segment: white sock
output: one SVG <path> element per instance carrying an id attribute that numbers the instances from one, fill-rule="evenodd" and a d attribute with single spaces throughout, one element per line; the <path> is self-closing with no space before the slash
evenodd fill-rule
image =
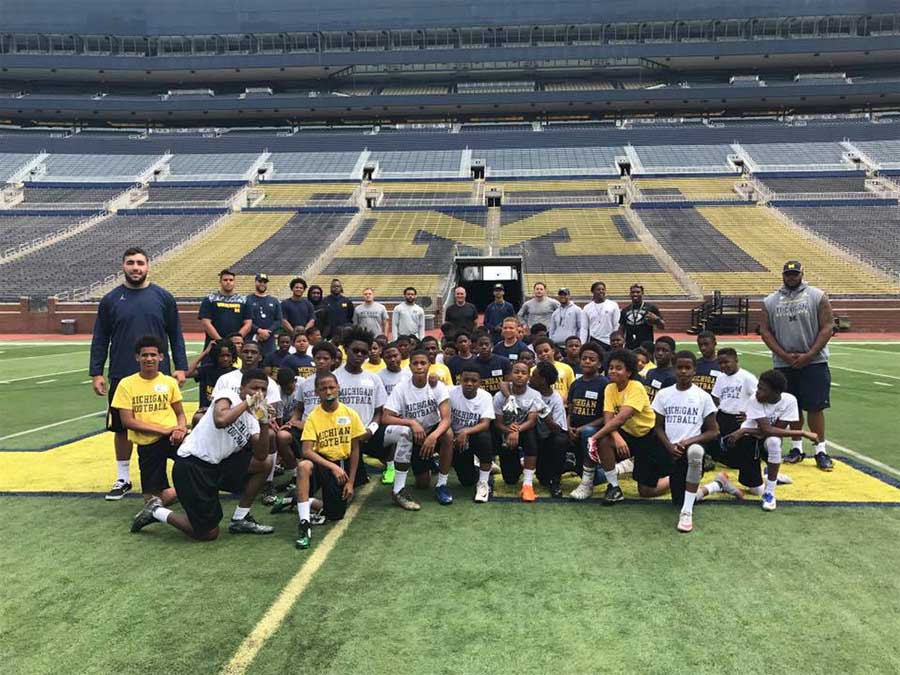
<path id="1" fill-rule="evenodd" d="M 722 492 L 722 486 L 716 481 L 712 481 L 704 486 L 708 496 L 717 493 Z M 698 494 L 698 499 L 700 499 L 699 496 Z"/>
<path id="2" fill-rule="evenodd" d="M 533 485 L 533 481 L 535 470 L 526 468 L 524 471 L 523 485 Z"/>
<path id="3" fill-rule="evenodd" d="M 237 506 L 232 517 L 232 520 L 240 520 L 244 519 L 246 515 L 250 512 L 250 507 L 246 507 Z"/>
<path id="4" fill-rule="evenodd" d="M 130 460 L 116 460 L 117 470 L 117 479 L 127 482 L 130 482 Z"/>
<path id="5" fill-rule="evenodd" d="M 815 446 L 815 454 L 826 453 L 826 446 L 825 442 L 820 442 L 822 443 L 817 443 Z"/>
<path id="6" fill-rule="evenodd" d="M 595 473 L 595 469 L 591 468 L 583 467 L 582 480 L 581 482 L 593 486 L 594 477 Z"/>
<path id="7" fill-rule="evenodd" d="M 772 480 L 766 479 L 766 492 L 774 495 L 777 484 L 777 480 Z"/>
<path id="8" fill-rule="evenodd" d="M 393 460 L 386 462 L 386 469 L 389 470 L 390 470 L 395 468 L 395 464 Z"/>
<path id="9" fill-rule="evenodd" d="M 449 474 L 438 473 L 438 475 L 436 483 L 436 487 L 446 486 L 448 480 Z"/>
<path id="10" fill-rule="evenodd" d="M 617 488 L 618 484 L 618 471 L 614 468 L 610 471 L 604 471 L 608 484 Z"/>
<path id="11" fill-rule="evenodd" d="M 164 507 L 160 507 L 155 509 L 153 513 L 153 517 L 160 522 L 166 523 L 168 516 L 173 512 L 169 509 Z"/>
<path id="12" fill-rule="evenodd" d="M 487 471 L 479 469 L 479 482 L 488 483 L 490 478 L 491 472 L 492 471 L 488 470 Z"/>
<path id="13" fill-rule="evenodd" d="M 687 490 L 684 494 L 684 501 L 682 509 L 682 513 L 691 513 L 692 515 L 693 508 L 697 494 L 696 492 L 687 492 Z"/>
<path id="14" fill-rule="evenodd" d="M 305 501 L 297 503 L 298 514 L 301 521 L 305 520 L 306 521 L 310 521 L 310 516 L 311 500 L 307 500 Z"/>
<path id="15" fill-rule="evenodd" d="M 396 470 L 394 479 L 393 488 L 393 493 L 396 494 L 405 488 L 408 470 L 404 471 Z"/>
<path id="16" fill-rule="evenodd" d="M 277 458 L 274 453 L 270 456 L 272 459 L 271 465 L 266 481 L 268 482 L 272 482 L 274 477 L 275 467 Z"/>
<path id="17" fill-rule="evenodd" d="M 791 444 L 792 450 L 795 449 L 802 452 L 803 448 L 803 445 L 802 440 L 792 440 Z"/>
<path id="18" fill-rule="evenodd" d="M 747 492 L 748 492 L 757 496 L 761 496 L 763 494 L 764 490 L 763 486 L 761 484 L 760 486 L 752 487 L 747 488 Z"/>

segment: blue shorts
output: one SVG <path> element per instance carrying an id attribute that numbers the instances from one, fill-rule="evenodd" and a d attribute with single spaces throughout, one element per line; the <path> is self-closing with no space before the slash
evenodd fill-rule
<path id="1" fill-rule="evenodd" d="M 790 368 L 781 368 L 777 369 L 787 378 L 788 387 L 787 391 L 796 397 L 800 409 L 806 411 L 821 411 L 830 407 L 830 393 L 831 379 L 830 372 L 827 362 L 826 363 L 812 364 L 800 369 Z"/>

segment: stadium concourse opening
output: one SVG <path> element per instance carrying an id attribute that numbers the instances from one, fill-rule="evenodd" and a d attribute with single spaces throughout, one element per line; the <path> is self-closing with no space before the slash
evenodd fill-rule
<path id="1" fill-rule="evenodd" d="M 494 300 L 493 289 L 498 282 L 503 284 L 505 295 L 505 300 L 511 303 L 515 309 L 520 308 L 524 298 L 523 289 L 522 258 L 518 256 L 494 257 L 481 257 L 459 256 L 454 259 L 456 284 L 465 288 L 467 292 L 467 300 L 476 306 L 481 313 Z"/>

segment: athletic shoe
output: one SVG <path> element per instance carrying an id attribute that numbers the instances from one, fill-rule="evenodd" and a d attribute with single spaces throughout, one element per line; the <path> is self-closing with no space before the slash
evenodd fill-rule
<path id="1" fill-rule="evenodd" d="M 582 481 L 569 495 L 569 499 L 580 501 L 588 500 L 591 496 L 593 491 L 593 485 Z"/>
<path id="2" fill-rule="evenodd" d="M 794 483 L 793 479 L 788 475 L 780 472 L 777 478 L 777 485 L 790 485 Z"/>
<path id="3" fill-rule="evenodd" d="M 229 526 L 229 532 L 233 534 L 238 534 L 242 533 L 263 535 L 273 533 L 274 529 L 272 526 L 264 525 L 257 522 L 249 512 L 242 520 L 231 519 Z"/>
<path id="4" fill-rule="evenodd" d="M 608 485 L 606 492 L 603 498 L 603 505 L 611 505 L 624 500 L 624 496 L 620 487 L 618 486 Z"/>
<path id="5" fill-rule="evenodd" d="M 523 484 L 520 490 L 520 497 L 523 502 L 532 502 L 536 501 L 536 496 L 534 490 L 533 485 Z"/>
<path id="6" fill-rule="evenodd" d="M 487 503 L 490 498 L 490 485 L 484 481 L 479 481 L 476 485 L 474 498 L 474 502 L 479 503 Z"/>
<path id="7" fill-rule="evenodd" d="M 703 472 L 707 472 L 715 470 L 716 463 L 714 459 L 707 454 L 704 454 L 703 461 Z"/>
<path id="8" fill-rule="evenodd" d="M 492 462 L 491 470 L 491 474 L 494 475 L 498 475 L 502 473 L 502 471 L 500 467 L 496 462 Z"/>
<path id="9" fill-rule="evenodd" d="M 382 485 L 392 485 L 394 481 L 395 473 L 395 467 L 388 467 L 383 470 L 381 480 Z"/>
<path id="10" fill-rule="evenodd" d="M 276 464 L 274 468 L 274 477 L 278 477 L 282 476 L 285 472 L 285 467 L 280 464 Z"/>
<path id="11" fill-rule="evenodd" d="M 762 509 L 768 511 L 772 511 L 776 509 L 776 499 L 774 493 L 767 492 L 763 494 L 761 503 Z"/>
<path id="12" fill-rule="evenodd" d="M 326 524 L 326 518 L 322 509 L 318 509 L 320 510 L 311 511 L 310 518 L 310 524 L 314 526 L 320 526 Z"/>
<path id="13" fill-rule="evenodd" d="M 146 502 L 142 510 L 135 515 L 132 521 L 131 528 L 131 533 L 136 533 L 148 525 L 157 522 L 153 514 L 159 508 L 163 506 L 161 499 L 155 496 Z"/>
<path id="14" fill-rule="evenodd" d="M 273 503 L 270 512 L 272 514 L 282 513 L 296 506 L 296 501 L 294 495 L 287 495 L 285 496 L 278 496 Z"/>
<path id="15" fill-rule="evenodd" d="M 739 500 L 744 500 L 744 494 L 742 490 L 731 482 L 727 473 L 723 471 L 718 474 L 714 480 L 721 486 L 723 492 L 732 496 Z"/>
<path id="16" fill-rule="evenodd" d="M 132 482 L 117 479 L 112 487 L 105 497 L 106 500 L 111 501 L 117 501 L 123 498 L 126 494 L 132 490 Z"/>
<path id="17" fill-rule="evenodd" d="M 783 462 L 789 464 L 794 464 L 802 462 L 806 456 L 803 451 L 796 448 L 792 448 L 786 457 L 784 457 Z"/>
<path id="18" fill-rule="evenodd" d="M 453 503 L 453 498 L 451 493 L 446 485 L 443 485 L 435 487 L 435 497 L 439 504 L 444 505 L 449 505 Z"/>
<path id="19" fill-rule="evenodd" d="M 820 452 L 815 454 L 815 461 L 818 468 L 823 471 L 829 472 L 833 470 L 833 463 L 831 459 L 826 452 Z"/>
<path id="20" fill-rule="evenodd" d="M 549 483 L 548 487 L 550 494 L 551 498 L 556 499 L 562 499 L 563 495 L 562 489 L 559 482 L 554 481 Z"/>
<path id="21" fill-rule="evenodd" d="M 298 534 L 295 543 L 296 549 L 310 549 L 311 533 L 310 522 L 305 520 L 301 520 L 298 525 Z"/>
<path id="22" fill-rule="evenodd" d="M 272 481 L 267 481 L 264 486 L 261 492 L 262 496 L 261 503 L 266 506 L 272 506 L 275 502 L 278 496 L 277 491 Z"/>
<path id="23" fill-rule="evenodd" d="M 607 481 L 605 473 L 601 466 L 597 465 L 599 466 L 595 467 L 594 474 L 593 485 L 596 486 L 606 483 Z"/>
<path id="24" fill-rule="evenodd" d="M 404 510 L 411 511 L 417 511 L 421 508 L 419 504 L 413 500 L 406 487 L 399 492 L 392 494 L 392 502 Z"/>
<path id="25" fill-rule="evenodd" d="M 692 519 L 692 513 L 680 512 L 679 519 L 676 528 L 679 532 L 686 533 L 691 532 L 693 528 Z"/>
<path id="26" fill-rule="evenodd" d="M 629 458 L 616 463 L 616 471 L 618 476 L 620 476 L 628 474 L 632 474 L 634 465 L 633 459 Z"/>
<path id="27" fill-rule="evenodd" d="M 571 473 L 576 473 L 577 468 L 576 463 L 576 457 L 575 453 L 571 452 L 567 452 L 565 456 L 564 468 L 562 474 Z"/>
<path id="28" fill-rule="evenodd" d="M 279 491 L 283 492 L 294 493 L 296 490 L 296 483 L 293 479 L 278 488 Z"/>

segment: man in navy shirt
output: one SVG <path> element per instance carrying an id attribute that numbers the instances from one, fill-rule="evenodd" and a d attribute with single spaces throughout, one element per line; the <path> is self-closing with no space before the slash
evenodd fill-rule
<path id="1" fill-rule="evenodd" d="M 146 335 L 152 335 L 171 347 L 172 357 L 170 361 L 167 348 L 159 370 L 169 375 L 174 360 L 174 375 L 180 386 L 184 381 L 188 364 L 178 311 L 174 297 L 166 290 L 148 281 L 148 256 L 142 249 L 134 247 L 124 252 L 122 266 L 125 283 L 106 294 L 100 301 L 94 326 L 90 354 L 90 374 L 94 391 L 99 396 L 107 395 L 110 403 L 121 379 L 138 371 L 140 366 L 134 357 L 134 346 L 138 339 Z M 129 470 L 132 446 L 116 409 L 110 406 L 105 427 L 115 433 L 115 449 L 117 468 L 117 478 L 111 490 L 106 496 L 106 500 L 119 500 L 132 489 Z M 109 384 L 108 388 L 102 371 L 109 356 Z"/>
<path id="2" fill-rule="evenodd" d="M 227 269 L 219 272 L 219 291 L 210 293 L 201 303 L 198 316 L 206 334 L 205 347 L 210 342 L 238 333 L 244 337 L 248 335 L 252 327 L 250 312 L 245 296 L 234 292 L 235 282 L 235 274 Z"/>
<path id="3" fill-rule="evenodd" d="M 259 346 L 261 354 L 265 357 L 274 352 L 276 348 L 276 340 L 274 334 L 279 327 L 283 327 L 287 330 L 291 330 L 291 325 L 283 320 L 281 303 L 274 296 L 268 295 L 267 288 L 269 280 L 266 273 L 258 273 L 255 278 L 256 289 L 253 295 L 248 296 L 246 302 L 249 308 L 252 325 L 252 334 Z"/>
<path id="4" fill-rule="evenodd" d="M 327 338 L 336 339 L 340 337 L 342 328 L 352 323 L 354 312 L 354 306 L 352 301 L 343 295 L 343 288 L 340 279 L 332 279 L 330 287 L 330 295 L 323 299 L 323 305 L 328 311 L 328 315 L 330 320 L 328 334 L 322 336 Z"/>
<path id="5" fill-rule="evenodd" d="M 290 283 L 291 297 L 282 301 L 282 311 L 284 320 L 290 324 L 288 331 L 292 333 L 295 328 L 308 328 L 312 326 L 315 318 L 315 309 L 310 301 L 303 297 L 307 287 L 306 281 L 302 278 L 296 276 Z"/>
<path id="6" fill-rule="evenodd" d="M 515 317 L 516 313 L 512 305 L 504 299 L 504 295 L 505 291 L 502 283 L 496 283 L 493 288 L 494 301 L 485 308 L 484 314 L 483 325 L 490 329 L 493 340 L 496 341 L 500 336 L 501 327 L 503 320 L 509 317 Z"/>

